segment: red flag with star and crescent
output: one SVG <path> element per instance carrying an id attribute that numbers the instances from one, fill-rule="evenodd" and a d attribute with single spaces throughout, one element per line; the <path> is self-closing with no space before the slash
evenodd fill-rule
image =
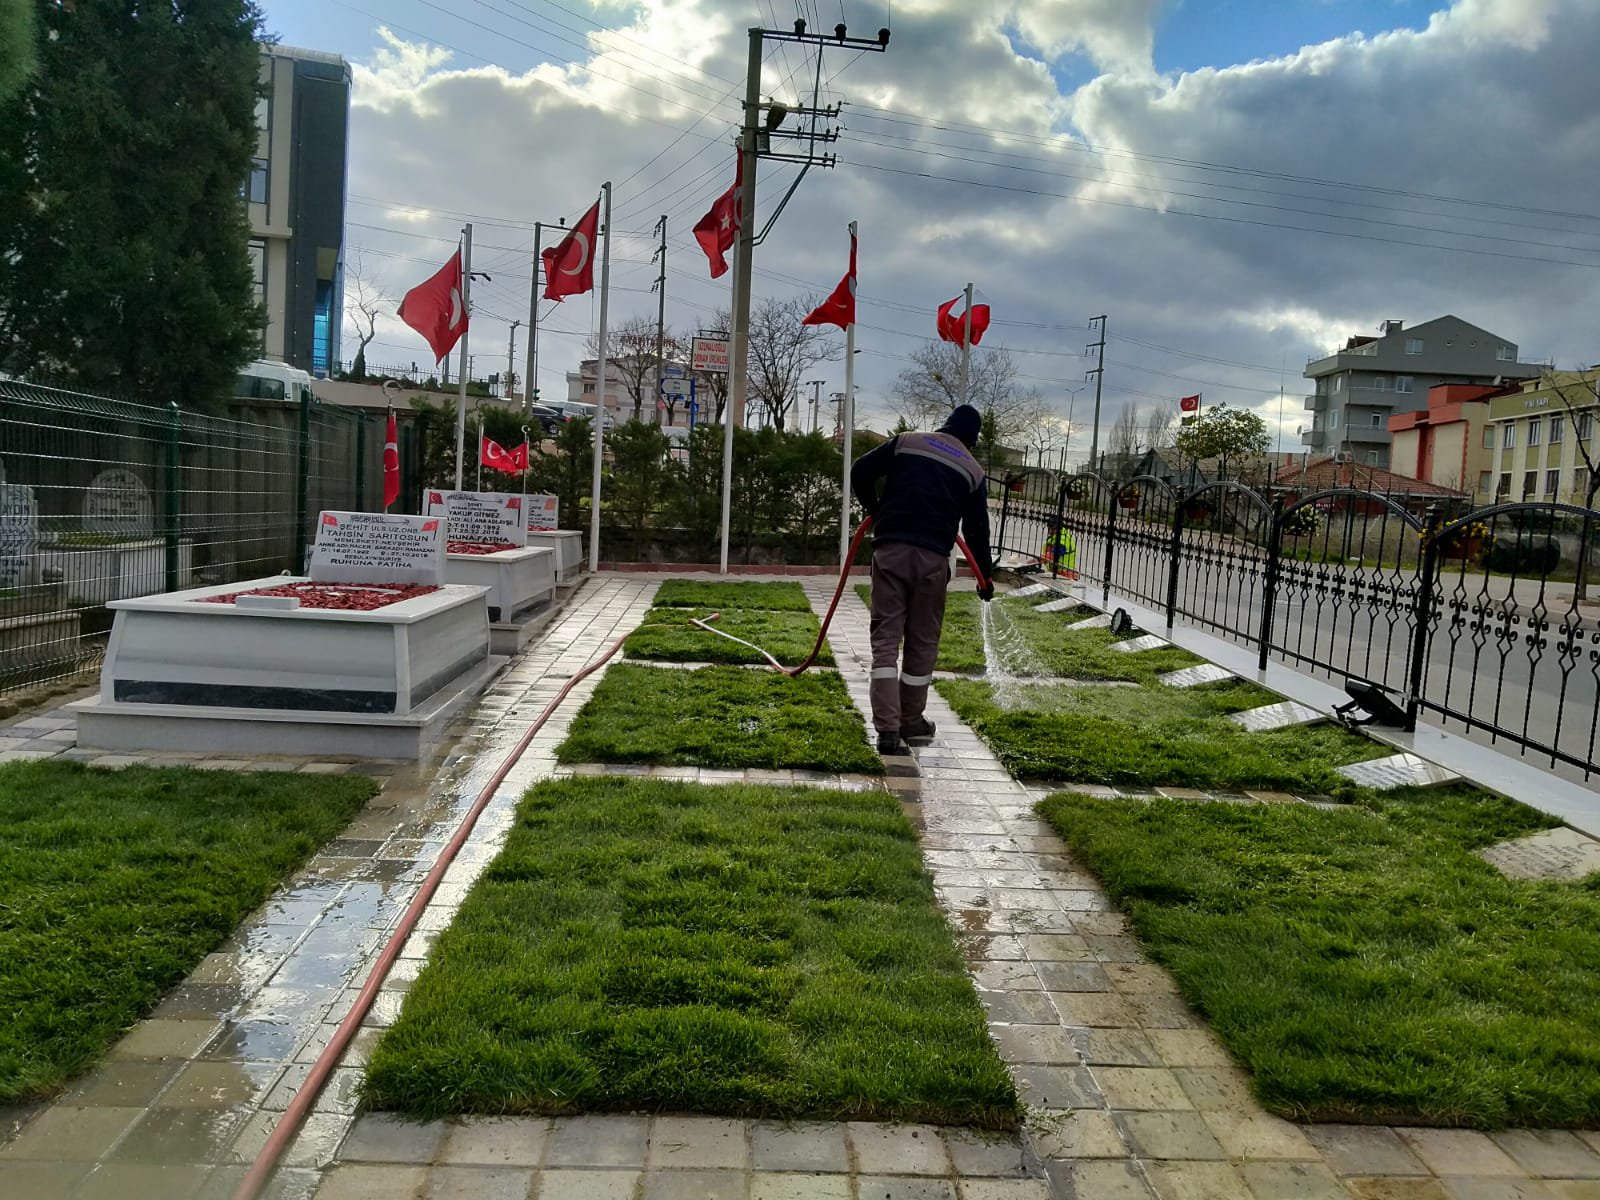
<path id="1" fill-rule="evenodd" d="M 405 323 L 423 336 L 436 356 L 436 361 L 444 361 L 468 327 L 468 315 L 463 297 L 462 255 L 459 249 L 447 264 L 426 281 L 409 290 L 402 299 L 397 313 Z"/>
<path id="2" fill-rule="evenodd" d="M 694 237 L 709 259 L 711 278 L 718 278 L 729 270 L 725 255 L 734 245 L 741 223 L 742 155 L 736 167 L 735 181 L 732 186 L 715 201 L 710 209 L 693 228 Z"/>
<path id="3" fill-rule="evenodd" d="M 543 295 L 545 299 L 560 300 L 567 296 L 593 291 L 595 246 L 599 235 L 600 203 L 598 199 L 562 241 L 542 254 L 547 284 Z"/>
<path id="4" fill-rule="evenodd" d="M 849 266 L 847 272 L 827 299 L 804 318 L 802 323 L 808 325 L 833 324 L 846 329 L 855 322 L 857 271 L 857 240 L 855 223 L 851 222 Z"/>
<path id="5" fill-rule="evenodd" d="M 959 345 L 963 343 L 967 325 L 967 314 L 953 315 L 951 310 L 961 298 L 959 296 L 939 306 L 936 317 L 936 328 L 940 339 Z M 986 304 L 972 304 L 970 316 L 970 336 L 972 345 L 977 345 L 990 323 L 990 307 Z"/>

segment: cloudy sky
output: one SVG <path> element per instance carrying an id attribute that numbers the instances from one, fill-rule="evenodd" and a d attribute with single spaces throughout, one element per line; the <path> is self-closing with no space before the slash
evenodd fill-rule
<path id="1" fill-rule="evenodd" d="M 1519 344 L 1522 359 L 1570 366 L 1600 362 L 1600 209 L 1595 172 L 1600 153 L 1600 4 L 1587 0 L 535 0 L 264 0 L 268 29 L 286 43 L 342 53 L 355 65 L 347 237 L 349 256 L 396 297 L 448 258 L 464 219 L 475 222 L 475 263 L 494 277 L 475 291 L 472 347 L 480 373 L 505 360 L 509 321 L 528 318 L 531 223 L 580 215 L 607 178 L 615 183 L 612 314 L 655 313 L 652 226 L 668 216 L 667 322 L 691 330 L 727 301 L 729 278 L 713 282 L 689 230 L 730 179 L 750 26 L 848 25 L 852 37 L 893 29 L 887 53 L 823 52 L 823 103 L 844 102 L 836 168 L 809 172 L 757 254 L 755 297 L 828 292 L 844 267 L 847 221 L 861 222 L 858 385 L 865 422 L 887 427 L 892 381 L 933 328 L 933 309 L 972 280 L 995 314 L 989 342 L 1010 348 L 1025 379 L 1075 425 L 1073 449 L 1087 449 L 1094 387 L 1084 377 L 1090 317 L 1108 315 L 1102 428 L 1125 406 L 1171 405 L 1185 392 L 1259 411 L 1283 437 L 1297 449 L 1306 361 L 1391 317 L 1414 324 L 1451 312 Z M 588 298 L 541 308 L 540 388 L 559 396 L 597 314 Z M 818 64 L 807 49 L 768 45 L 762 91 L 791 103 L 808 97 Z M 368 361 L 408 363 L 429 357 L 422 341 L 392 316 L 382 322 Z M 759 209 L 763 222 L 796 170 L 763 163 Z M 825 394 L 842 386 L 842 362 L 820 368 Z"/>

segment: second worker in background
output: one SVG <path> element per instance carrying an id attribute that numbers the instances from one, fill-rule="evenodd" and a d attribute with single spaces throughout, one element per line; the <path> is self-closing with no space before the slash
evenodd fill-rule
<path id="1" fill-rule="evenodd" d="M 909 740 L 932 738 L 935 726 L 923 714 L 938 652 L 951 569 L 950 556 L 960 532 L 983 575 L 978 594 L 986 602 L 993 596 L 985 472 L 971 453 L 979 438 L 982 417 L 971 405 L 955 408 L 938 431 L 901 433 L 861 457 L 851 469 L 851 487 L 871 519 L 874 542 L 871 570 L 871 706 L 880 754 L 907 754 Z"/>

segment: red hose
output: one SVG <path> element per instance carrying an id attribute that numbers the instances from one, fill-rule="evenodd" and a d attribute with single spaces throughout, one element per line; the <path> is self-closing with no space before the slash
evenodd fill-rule
<path id="1" fill-rule="evenodd" d="M 356 1034 L 392 965 L 450 865 L 475 826 L 484 809 L 541 728 L 576 684 L 600 668 L 620 649 L 628 633 L 613 641 L 603 654 L 570 678 L 540 713 L 485 784 L 457 830 L 445 847 L 378 957 L 352 1007 L 316 1061 L 234 1193 L 234 1200 L 254 1200 L 265 1186 L 282 1155 L 301 1126 L 351 1039 Z"/>

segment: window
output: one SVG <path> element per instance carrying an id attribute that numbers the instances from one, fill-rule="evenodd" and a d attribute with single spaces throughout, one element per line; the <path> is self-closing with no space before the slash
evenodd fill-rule
<path id="1" fill-rule="evenodd" d="M 1373 428 L 1382 428 L 1384 424 L 1384 419 L 1383 414 L 1376 412 L 1370 414 L 1370 423 Z"/>
<path id="2" fill-rule="evenodd" d="M 1492 481 L 1492 472 L 1488 471 L 1482 471 L 1479 476 L 1478 487 L 1478 493 L 1488 494 Z"/>
<path id="3" fill-rule="evenodd" d="M 1496 444 L 1496 431 L 1494 426 L 1490 425 L 1486 425 L 1483 430 L 1482 441 L 1483 448 L 1488 449 L 1494 449 Z"/>
<path id="4" fill-rule="evenodd" d="M 1583 413 L 1578 416 L 1576 423 L 1576 435 L 1581 442 L 1588 443 L 1592 437 L 1593 427 L 1593 415 L 1589 413 Z"/>
<path id="5" fill-rule="evenodd" d="M 1560 479 L 1560 471 L 1556 469 L 1552 469 L 1545 472 L 1545 494 L 1548 496 L 1553 496 L 1558 492 Z"/>
<path id="6" fill-rule="evenodd" d="M 1394 382 L 1394 390 L 1398 392 L 1409 393 L 1413 392 L 1414 388 L 1414 381 L 1412 376 L 1396 376 Z"/>
<path id="7" fill-rule="evenodd" d="M 1373 466 L 1379 465 L 1379 452 L 1375 451 L 1368 451 L 1366 458 L 1367 464 Z"/>
<path id="8" fill-rule="evenodd" d="M 1371 377 L 1369 386 L 1372 390 L 1385 391 L 1389 389 L 1389 380 L 1387 376 L 1379 375 Z"/>
<path id="9" fill-rule="evenodd" d="M 248 251 L 251 262 L 256 301 L 264 304 L 266 296 L 266 242 L 262 239 L 251 239 L 248 243 Z"/>
<path id="10" fill-rule="evenodd" d="M 1510 495 L 1511 485 L 1511 475 L 1508 471 L 1500 474 L 1497 490 L 1497 495 L 1506 496 Z"/>
<path id="11" fill-rule="evenodd" d="M 1503 447 L 1508 450 L 1514 448 L 1516 444 L 1516 425 L 1512 423 L 1508 423 L 1504 428 Z"/>
<path id="12" fill-rule="evenodd" d="M 1522 489 L 1522 495 L 1524 498 L 1529 497 L 1535 494 L 1538 481 L 1538 472 L 1530 470 L 1524 473 Z"/>
<path id="13" fill-rule="evenodd" d="M 268 190 L 268 164 L 266 159 L 253 158 L 245 196 L 250 203 L 266 203 Z"/>
<path id="14" fill-rule="evenodd" d="M 595 392 L 597 386 L 592 382 L 585 382 L 583 385 L 583 394 L 591 394 Z"/>
<path id="15" fill-rule="evenodd" d="M 1420 338 L 1407 338 L 1405 342 L 1405 354 L 1414 356 L 1423 354 L 1424 349 L 1424 340 Z"/>
<path id="16" fill-rule="evenodd" d="M 1550 416 L 1548 443 L 1552 445 L 1564 442 L 1564 417 L 1558 414 Z"/>
<path id="17" fill-rule="evenodd" d="M 1340 415 L 1339 410 L 1331 410 L 1328 415 L 1328 429 L 1338 429 L 1340 422 Z"/>
<path id="18" fill-rule="evenodd" d="M 270 123 L 270 97 L 263 96 L 257 98 L 255 106 L 255 124 L 257 129 L 263 131 L 268 130 Z"/>
<path id="19" fill-rule="evenodd" d="M 1332 391 L 1337 392 L 1343 390 L 1344 378 L 1341 374 L 1333 378 L 1332 383 Z"/>
<path id="20" fill-rule="evenodd" d="M 1503 344 L 1497 345 L 1496 356 L 1497 361 L 1514 361 L 1515 357 L 1515 352 L 1513 348 Z"/>
<path id="21" fill-rule="evenodd" d="M 1574 472 L 1573 487 L 1576 498 L 1581 502 L 1586 500 L 1590 483 L 1590 475 L 1588 469 L 1584 467 L 1577 467 Z"/>
<path id="22" fill-rule="evenodd" d="M 1526 444 L 1531 447 L 1541 443 L 1542 421 L 1537 418 L 1529 420 L 1527 427 L 1527 437 Z"/>

